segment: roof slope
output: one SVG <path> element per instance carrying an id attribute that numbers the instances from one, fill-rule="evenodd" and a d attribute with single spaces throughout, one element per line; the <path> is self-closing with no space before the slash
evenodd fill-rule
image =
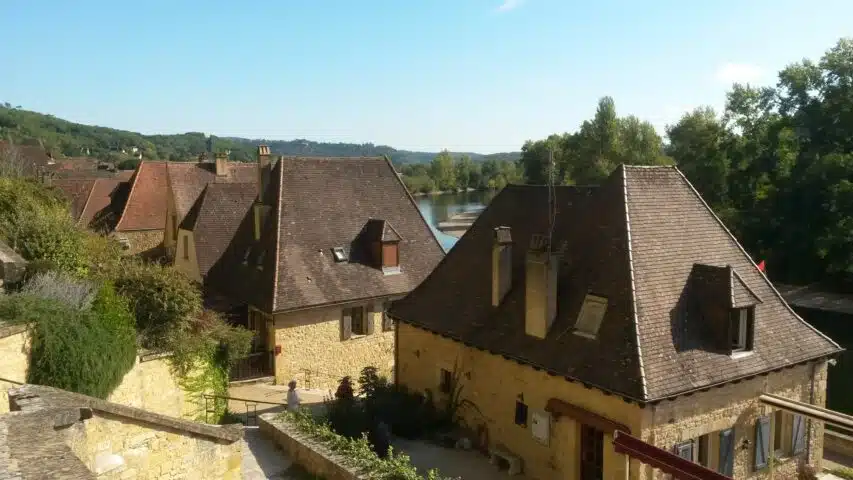
<path id="1" fill-rule="evenodd" d="M 808 325 L 792 311 L 746 253 L 680 172 L 672 167 L 647 168 L 625 167 L 626 186 L 636 287 L 637 312 L 640 323 L 639 331 L 650 398 L 661 398 L 833 353 L 840 349 L 835 344 Z M 756 305 L 754 355 L 738 359 L 701 349 L 677 349 L 670 314 L 677 305 L 694 263 L 732 267 L 741 284 L 762 302 Z"/>
<path id="2" fill-rule="evenodd" d="M 272 207 L 264 225 L 260 242 L 253 246 L 251 215 L 244 219 L 218 273 L 208 277 L 220 277 L 218 285 L 235 293 L 234 271 L 240 272 L 244 289 L 239 294 L 259 308 L 269 311 L 281 311 L 370 298 L 406 294 L 419 284 L 443 257 L 443 250 L 416 205 L 389 162 L 382 158 L 345 158 L 283 157 L 273 167 L 269 184 L 264 196 L 264 203 Z M 399 245 L 400 273 L 387 275 L 364 258 L 361 240 L 369 219 L 382 219 L 389 223 L 401 239 Z M 333 247 L 344 247 L 350 251 L 349 262 L 335 262 L 332 253 Z M 250 248 L 249 268 L 242 267 L 244 256 Z"/>
<path id="3" fill-rule="evenodd" d="M 76 221 L 80 221 L 87 202 L 96 182 L 96 178 L 66 178 L 52 181 L 52 185 L 59 189 L 69 204 L 71 217 Z"/>
<path id="4" fill-rule="evenodd" d="M 190 211 L 181 227 L 193 231 L 193 235 L 199 271 L 202 277 L 206 276 L 211 267 L 217 262 L 232 240 L 242 220 L 249 214 L 253 203 L 257 195 L 257 188 L 255 184 L 251 183 L 240 184 L 236 183 L 213 183 L 206 187 L 195 204 Z"/>
<path id="5" fill-rule="evenodd" d="M 116 226 L 115 231 L 159 230 L 165 228 L 167 189 L 167 162 L 157 161 L 141 161 L 130 181 L 130 191 L 120 218 Z"/>
<path id="6" fill-rule="evenodd" d="M 556 219 L 553 234 L 553 249 L 563 252 L 558 279 L 558 306 L 555 320 L 545 340 L 526 335 L 524 329 L 525 257 L 532 235 L 547 233 L 548 188 L 540 186 L 509 186 L 500 192 L 425 282 L 391 308 L 393 317 L 455 339 L 636 400 L 650 401 L 836 352 L 839 348 L 794 314 L 677 169 L 670 167 L 621 167 L 599 188 L 555 187 Z M 754 354 L 740 359 L 699 348 L 683 348 L 680 313 L 693 264 L 731 266 L 738 275 L 735 281 L 757 297 Z M 491 307 L 491 251 L 495 227 L 510 226 L 513 243 L 513 285 L 499 308 Z M 608 306 L 596 340 L 591 340 L 571 333 L 587 292 L 608 298 Z"/>
<path id="7" fill-rule="evenodd" d="M 252 183 L 256 181 L 257 166 L 253 163 L 242 163 L 228 162 L 229 171 L 227 175 L 217 176 L 215 172 L 215 162 L 168 162 L 168 168 L 169 187 L 174 195 L 177 217 L 177 225 L 181 223 L 206 186 L 212 183 Z"/>

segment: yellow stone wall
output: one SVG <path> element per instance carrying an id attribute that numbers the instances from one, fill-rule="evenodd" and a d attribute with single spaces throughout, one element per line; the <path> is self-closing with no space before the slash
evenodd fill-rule
<path id="1" fill-rule="evenodd" d="M 477 408 L 463 407 L 461 411 L 463 422 L 473 430 L 482 425 L 487 426 L 489 445 L 502 444 L 524 460 L 526 476 L 541 480 L 579 478 L 579 424 L 564 417 L 551 421 L 550 437 L 547 445 L 540 444 L 532 435 L 530 428 L 516 425 L 514 421 L 515 401 L 521 397 L 531 413 L 544 410 L 548 398 L 557 398 L 627 426 L 633 435 L 670 452 L 677 443 L 735 426 L 735 478 L 781 478 L 796 472 L 796 458 L 788 458 L 761 472 L 753 472 L 755 421 L 761 415 L 772 414 L 773 409 L 758 402 L 758 395 L 770 393 L 821 406 L 825 405 L 826 363 L 816 366 L 814 388 L 812 388 L 812 365 L 801 366 L 654 405 L 639 406 L 531 368 L 401 323 L 398 327 L 398 382 L 419 391 L 430 390 L 439 396 L 440 369 L 452 371 L 457 364 L 462 388 L 462 398 L 473 403 Z M 604 479 L 626 479 L 626 458 L 614 452 L 611 435 L 604 435 Z M 818 422 L 810 422 L 808 453 L 809 463 L 819 469 L 822 456 L 824 427 Z M 631 459 L 627 474 L 629 479 L 664 478 L 660 472 Z M 718 449 L 716 437 L 712 435 L 710 455 L 712 468 L 716 468 Z M 747 450 L 736 449 L 744 439 L 750 439 Z"/>
<path id="2" fill-rule="evenodd" d="M 136 421 L 122 417 L 97 412 L 93 418 L 75 424 L 64 432 L 66 442 L 78 458 L 100 479 L 241 479 L 241 441 L 229 442 Z"/>
<path id="3" fill-rule="evenodd" d="M 144 409 L 152 412 L 170 416 L 195 419 L 204 407 L 199 404 L 198 399 L 186 393 L 181 387 L 177 378 L 172 374 L 168 358 L 161 358 L 141 362 L 138 356 L 135 366 L 126 374 L 121 383 L 111 394 L 107 400 L 115 403 Z M 28 363 L 28 334 L 24 331 L 0 339 L 0 378 L 25 383 Z M 0 380 L 0 414 L 9 412 L 8 390 L 17 384 Z"/>
<path id="4" fill-rule="evenodd" d="M 754 471 L 755 424 L 758 417 L 769 414 L 772 420 L 775 409 L 758 401 L 758 396 L 766 392 L 794 400 L 825 407 L 827 370 L 826 362 L 815 365 L 815 381 L 812 389 L 812 365 L 804 365 L 714 389 L 688 397 L 680 397 L 673 401 L 665 401 L 645 409 L 643 439 L 669 451 L 678 443 L 711 433 L 709 457 L 712 469 L 717 467 L 719 452 L 716 432 L 735 426 L 735 447 L 734 478 L 784 478 L 795 473 L 798 458 L 784 458 L 772 468 L 768 468 L 758 472 Z M 811 424 L 807 448 L 809 464 L 819 469 L 823 453 L 823 438 L 824 428 L 822 422 L 808 422 Z M 746 449 L 737 448 L 746 440 L 750 443 Z M 783 432 L 786 439 L 790 434 L 790 426 Z M 771 426 L 771 451 L 773 430 L 776 426 Z M 653 478 L 663 478 L 659 471 Z"/>
<path id="5" fill-rule="evenodd" d="M 202 278 L 200 276 L 196 250 L 194 242 L 194 237 L 192 232 L 183 229 L 179 229 L 178 234 L 178 239 L 174 256 L 174 266 L 177 270 L 181 271 L 191 279 L 201 283 Z M 187 252 L 184 251 L 184 238 L 186 238 Z"/>
<path id="6" fill-rule="evenodd" d="M 24 383 L 26 379 L 26 374 L 28 362 L 28 346 L 27 341 L 28 337 L 25 331 L 21 331 L 0 339 L 0 414 L 9 412 L 9 404 L 7 391 L 17 385 L 14 382 Z M 11 382 L 3 381 L 3 379 L 13 381 Z"/>
<path id="7" fill-rule="evenodd" d="M 531 427 L 524 427 L 514 424 L 515 401 L 522 396 L 531 417 L 534 411 L 543 412 L 549 398 L 557 398 L 578 406 L 625 425 L 634 432 L 640 432 L 643 415 L 639 406 L 628 403 L 616 396 L 607 396 L 599 392 L 500 357 L 474 349 L 405 324 L 400 323 L 398 340 L 399 382 L 413 389 L 424 392 L 428 389 L 437 395 L 441 368 L 453 372 L 455 364 L 459 371 L 462 398 L 473 403 L 476 407 L 463 407 L 460 412 L 466 425 L 475 430 L 482 425 L 487 426 L 489 445 L 501 444 L 524 460 L 525 474 L 530 478 L 543 480 L 579 478 L 579 448 L 580 426 L 576 421 L 563 417 L 556 421 L 551 420 L 549 444 L 541 444 L 532 436 Z M 612 449 L 612 435 L 604 435 L 604 478 L 625 480 L 626 476 L 626 458 Z M 638 479 L 639 464 L 632 460 L 628 478 Z"/>
<path id="8" fill-rule="evenodd" d="M 374 334 L 364 336 L 354 334 L 349 340 L 341 340 L 340 324 L 342 315 L 342 307 L 328 307 L 275 315 L 274 332 L 275 345 L 281 346 L 281 354 L 275 357 L 275 379 L 277 384 L 286 384 L 294 378 L 302 388 L 336 389 L 341 377 L 350 376 L 356 381 L 362 369 L 367 366 L 376 366 L 382 374 L 391 378 L 394 360 L 394 331 L 382 332 L 382 313 L 369 313 L 368 317 L 374 322 Z"/>

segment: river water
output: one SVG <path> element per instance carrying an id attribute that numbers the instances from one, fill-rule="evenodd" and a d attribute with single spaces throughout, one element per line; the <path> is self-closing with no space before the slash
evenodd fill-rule
<path id="1" fill-rule="evenodd" d="M 437 225 L 451 216 L 460 213 L 479 210 L 485 207 L 495 195 L 497 191 L 474 191 L 466 192 L 430 195 L 415 197 L 418 207 L 435 233 L 446 252 L 456 243 L 457 238 L 443 233 L 437 230 Z"/>

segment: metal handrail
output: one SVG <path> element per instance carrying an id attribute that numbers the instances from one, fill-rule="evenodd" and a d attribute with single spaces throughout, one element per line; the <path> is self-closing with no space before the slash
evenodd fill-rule
<path id="1" fill-rule="evenodd" d="M 266 404 L 287 407 L 286 403 L 249 399 L 211 394 L 203 394 L 205 405 L 205 422 L 209 423 L 209 414 L 216 412 L 217 400 L 226 400 L 226 409 L 228 400 L 241 401 L 245 404 L 246 425 L 249 426 L 251 422 L 251 418 L 255 420 L 255 424 L 257 425 L 257 404 Z M 212 401 L 213 405 L 211 409 L 209 401 Z"/>

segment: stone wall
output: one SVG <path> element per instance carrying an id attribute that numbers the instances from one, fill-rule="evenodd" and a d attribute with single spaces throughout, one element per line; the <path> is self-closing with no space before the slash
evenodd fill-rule
<path id="1" fill-rule="evenodd" d="M 28 362 L 28 355 L 27 336 L 25 327 L 19 326 L 0 327 L 0 414 L 9 412 L 9 405 L 7 391 L 12 388 L 26 381 L 26 373 Z"/>
<path id="2" fill-rule="evenodd" d="M 177 378 L 172 374 L 168 358 L 163 357 L 145 361 L 145 356 L 139 356 L 133 368 L 126 374 L 121 383 L 108 397 L 109 401 L 124 405 L 135 407 L 170 416 L 196 419 L 203 409 L 199 403 L 199 399 L 190 395 L 182 389 Z M 28 363 L 28 335 L 24 327 L 18 326 L 0 327 L 0 414 L 10 411 L 7 391 L 18 384 L 25 382 Z"/>
<path id="3" fill-rule="evenodd" d="M 198 479 L 241 479 L 241 441 L 229 442 L 116 415 L 97 412 L 93 418 L 77 423 L 65 431 L 65 441 L 78 458 L 100 479 L 170 479 L 175 478 Z"/>
<path id="4" fill-rule="evenodd" d="M 342 307 L 328 307 L 275 315 L 275 345 L 281 346 L 281 354 L 275 357 L 275 379 L 277 384 L 285 384 L 295 378 L 301 387 L 312 388 L 335 389 L 343 376 L 351 376 L 355 381 L 365 366 L 376 366 L 382 375 L 391 376 L 394 362 L 394 331 L 382 332 L 382 312 L 367 313 L 374 326 L 373 335 L 354 335 L 348 340 L 341 340 Z"/>
<path id="5" fill-rule="evenodd" d="M 164 230 L 159 229 L 155 230 L 129 231 L 118 231 L 114 232 L 114 236 L 118 239 L 125 238 L 129 244 L 129 248 L 123 252 L 126 255 L 145 255 L 154 252 L 161 247 L 164 239 Z"/>
<path id="6" fill-rule="evenodd" d="M 350 480 L 367 478 L 359 475 L 354 470 L 343 465 L 339 456 L 330 451 L 324 446 L 308 438 L 303 434 L 287 424 L 276 419 L 277 414 L 267 413 L 259 416 L 259 429 L 265 437 L 271 439 L 282 448 L 290 459 L 311 474 L 326 480 Z"/>
<path id="7" fill-rule="evenodd" d="M 806 453 L 795 456 L 783 455 L 774 468 L 766 468 L 756 472 L 753 467 L 756 421 L 759 416 L 768 415 L 773 418 L 773 407 L 760 403 L 758 397 L 764 392 L 820 406 L 825 406 L 827 369 L 824 362 L 814 366 L 815 382 L 812 390 L 812 365 L 803 365 L 702 392 L 688 397 L 680 397 L 673 401 L 666 401 L 646 407 L 642 439 L 659 447 L 671 451 L 676 444 L 708 434 L 710 439 L 710 468 L 716 469 L 719 449 L 716 432 L 733 427 L 735 431 L 734 477 L 739 479 L 746 478 L 781 478 L 795 473 L 798 461 L 808 455 L 808 463 L 819 469 L 822 457 L 824 428 L 822 422 L 806 422 L 810 425 Z M 651 475 L 651 468 L 644 466 L 645 475 Z M 656 471 L 653 478 L 663 478 L 662 474 Z M 773 433 L 771 429 L 771 456 Z M 791 434 L 789 430 L 784 433 L 786 437 Z"/>

